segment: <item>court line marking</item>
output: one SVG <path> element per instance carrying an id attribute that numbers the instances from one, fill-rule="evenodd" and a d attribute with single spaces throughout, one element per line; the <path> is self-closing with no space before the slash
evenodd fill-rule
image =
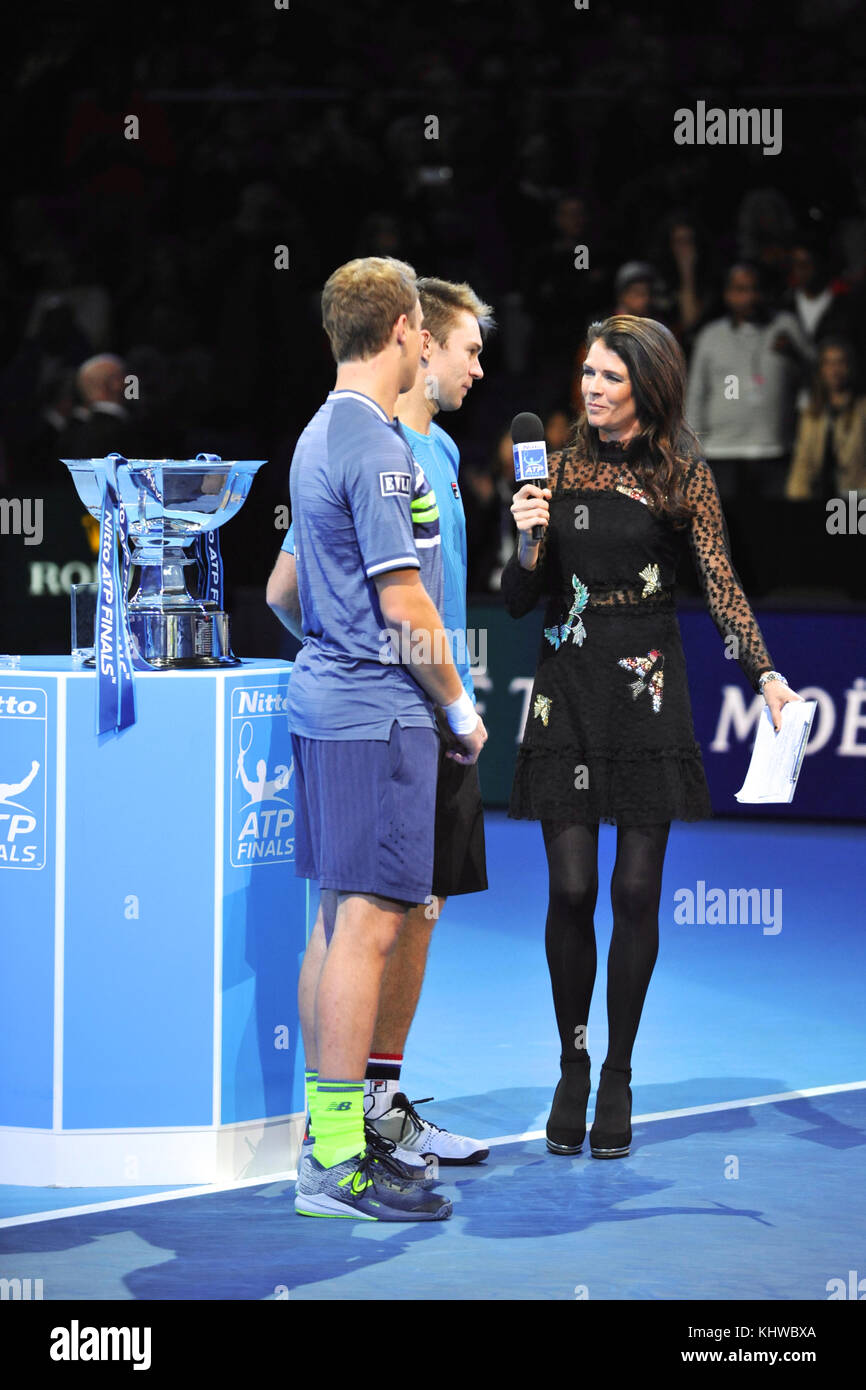
<path id="1" fill-rule="evenodd" d="M 202 1184 L 161 1193 L 147 1194 L 95 1204 L 70 1207 L 0 1219 L 0 1228 L 4 1228 L 73 1216 L 110 1211 L 154 1203 L 237 1190 L 252 1186 L 265 1186 L 269 1183 L 297 1179 L 297 1169 L 217 1185 Z"/>
<path id="2" fill-rule="evenodd" d="M 0 1219 L 0 1229 L 88 1214 L 117 1210 L 168 1201 L 232 1191 L 284 1181 L 293 1181 L 298 1177 L 295 1169 L 221 1184 L 202 1184 L 161 1193 L 148 1194 L 106 1202 L 59 1209 Z M 799 1090 L 659 1112 L 652 1112 L 631 1117 L 634 1124 L 705 1114 L 799 1099 L 866 1089 L 866 1080 Z M 545 1138 L 544 1129 L 497 1137 L 482 1141 L 488 1148 Z"/>
<path id="3" fill-rule="evenodd" d="M 777 1093 L 745 1099 L 658 1112 L 650 1112 L 632 1117 L 632 1125 L 656 1121 L 718 1112 L 822 1095 L 866 1089 L 866 1081 L 808 1088 L 790 1092 Z M 484 1141 L 488 1147 L 545 1138 L 544 1129 L 499 1137 Z"/>

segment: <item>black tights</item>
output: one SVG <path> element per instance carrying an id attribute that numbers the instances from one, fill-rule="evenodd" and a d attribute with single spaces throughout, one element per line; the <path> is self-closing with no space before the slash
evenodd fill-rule
<path id="1" fill-rule="evenodd" d="M 658 914 L 663 866 L 669 830 L 669 824 L 617 828 L 617 851 L 611 883 L 613 922 L 607 973 L 608 1045 L 606 1060 L 611 1067 L 628 1069 L 642 1009 L 658 951 Z M 549 900 L 545 940 L 563 1059 L 575 1058 L 577 1047 L 586 1047 L 586 1027 L 596 973 L 597 957 L 593 916 L 598 892 L 598 825 L 580 825 L 543 821 L 542 825 L 549 868 Z"/>

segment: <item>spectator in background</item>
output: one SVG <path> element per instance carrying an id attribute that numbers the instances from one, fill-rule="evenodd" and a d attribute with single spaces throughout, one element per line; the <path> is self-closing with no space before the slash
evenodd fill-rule
<path id="1" fill-rule="evenodd" d="M 847 338 L 849 330 L 849 315 L 846 295 L 838 293 L 832 284 L 829 260 L 825 250 L 817 243 L 804 238 L 797 241 L 792 248 L 790 260 L 789 291 L 783 298 L 782 305 L 794 313 L 809 347 L 813 364 L 817 356 L 816 345 L 820 340 L 831 337 Z"/>
<path id="2" fill-rule="evenodd" d="M 66 457 L 83 458 L 102 458 L 112 451 L 128 455 L 132 447 L 132 434 L 129 410 L 124 402 L 125 364 L 120 358 L 112 354 L 101 354 L 88 359 L 78 368 L 77 379 L 78 389 L 87 411 L 85 418 L 73 421 L 67 428 L 64 438 Z"/>
<path id="3" fill-rule="evenodd" d="M 787 280 L 790 249 L 795 233 L 795 221 L 793 212 L 786 196 L 774 187 L 750 190 L 744 197 L 737 215 L 738 256 L 741 260 L 759 266 L 767 301 L 774 304 L 784 291 Z"/>
<path id="4" fill-rule="evenodd" d="M 655 266 L 646 261 L 627 261 L 617 270 L 613 285 L 615 300 L 613 310 L 602 309 L 597 318 L 609 318 L 611 314 L 630 314 L 638 318 L 662 318 L 662 311 L 655 306 L 655 296 L 657 280 Z M 571 377 L 569 395 L 572 417 L 579 416 L 584 406 L 584 395 L 581 384 L 584 374 L 584 358 L 587 354 L 587 337 L 588 321 L 583 321 L 580 330 L 580 341 L 571 364 Z"/>
<path id="5" fill-rule="evenodd" d="M 796 394 L 802 377 L 796 358 L 805 359 L 809 350 L 794 315 L 783 312 L 770 317 L 765 310 L 757 267 L 740 262 L 729 269 L 723 295 L 728 314 L 707 324 L 697 335 L 688 380 L 685 415 L 701 439 L 705 456 L 713 469 L 722 498 L 733 500 L 754 494 L 781 498 L 794 431 Z"/>
<path id="6" fill-rule="evenodd" d="M 615 294 L 615 306 L 610 312 L 602 311 L 601 317 L 608 318 L 610 314 L 663 319 L 663 314 L 654 302 L 658 278 L 655 268 L 650 262 L 634 260 L 623 264 L 616 273 L 614 286 Z M 583 323 L 581 330 L 581 340 L 573 362 L 570 389 L 570 403 L 573 416 L 578 416 L 584 408 L 582 388 L 583 366 L 587 349 L 585 340 L 588 323 Z"/>
<path id="7" fill-rule="evenodd" d="M 615 276 L 615 290 L 616 302 L 612 314 L 657 318 L 658 314 L 654 306 L 654 297 L 657 280 L 657 271 L 648 261 L 630 261 L 620 267 Z"/>
<path id="8" fill-rule="evenodd" d="M 676 212 L 667 220 L 653 260 L 659 268 L 659 301 L 665 312 L 665 320 L 686 351 L 690 350 L 696 330 L 707 314 L 711 301 L 711 294 L 705 242 L 696 222 L 687 212 Z"/>
<path id="9" fill-rule="evenodd" d="M 548 412 L 544 422 L 544 432 L 548 454 L 566 447 L 573 430 L 573 418 L 567 406 L 563 405 L 557 405 Z"/>
<path id="10" fill-rule="evenodd" d="M 850 490 L 866 491 L 866 396 L 857 390 L 855 366 L 850 345 L 839 339 L 827 339 L 820 344 L 818 365 L 809 401 L 800 416 L 791 466 L 784 495 L 791 500 L 821 500 L 844 495 Z"/>
<path id="11" fill-rule="evenodd" d="M 561 369 L 562 357 L 574 353 L 575 337 L 582 338 L 589 323 L 600 308 L 605 292 L 605 274 L 600 261 L 600 248 L 591 223 L 585 198 L 576 191 L 559 196 L 553 206 L 552 225 L 544 242 L 527 257 L 522 282 L 524 306 L 535 322 L 533 354 L 537 360 L 549 361 L 555 370 Z"/>

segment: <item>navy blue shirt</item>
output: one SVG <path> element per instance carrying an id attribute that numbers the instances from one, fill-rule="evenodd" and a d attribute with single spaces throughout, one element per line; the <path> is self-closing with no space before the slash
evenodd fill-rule
<path id="1" fill-rule="evenodd" d="M 289 691 L 290 722 L 296 734 L 319 739 L 387 739 L 394 719 L 403 726 L 435 727 L 432 704 L 408 668 L 391 660 L 388 630 L 381 611 L 375 578 L 392 570 L 416 568 L 439 611 L 442 607 L 442 567 L 437 502 L 401 431 L 376 402 L 356 391 L 333 391 L 302 433 L 294 452 L 290 476 L 293 528 L 283 547 L 295 552 L 304 641 L 294 665 Z"/>

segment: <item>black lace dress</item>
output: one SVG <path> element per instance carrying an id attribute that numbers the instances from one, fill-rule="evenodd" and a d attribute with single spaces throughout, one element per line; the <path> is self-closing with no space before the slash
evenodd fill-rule
<path id="1" fill-rule="evenodd" d="M 677 567 L 688 544 L 712 619 L 755 690 L 772 662 L 730 559 L 726 528 L 713 475 L 703 459 L 689 463 L 685 494 L 697 511 L 685 532 L 652 509 L 619 444 L 602 444 L 598 469 L 569 449 L 550 457 L 550 522 L 534 572 L 520 567 L 516 550 L 502 574 L 502 590 L 508 611 L 517 618 L 531 610 L 542 595 L 548 596 L 540 655 L 508 811 L 514 819 L 547 819 L 572 823 L 606 822 L 625 826 L 710 818 L 712 810 L 700 749 L 694 734 L 684 655 L 673 595 Z"/>

